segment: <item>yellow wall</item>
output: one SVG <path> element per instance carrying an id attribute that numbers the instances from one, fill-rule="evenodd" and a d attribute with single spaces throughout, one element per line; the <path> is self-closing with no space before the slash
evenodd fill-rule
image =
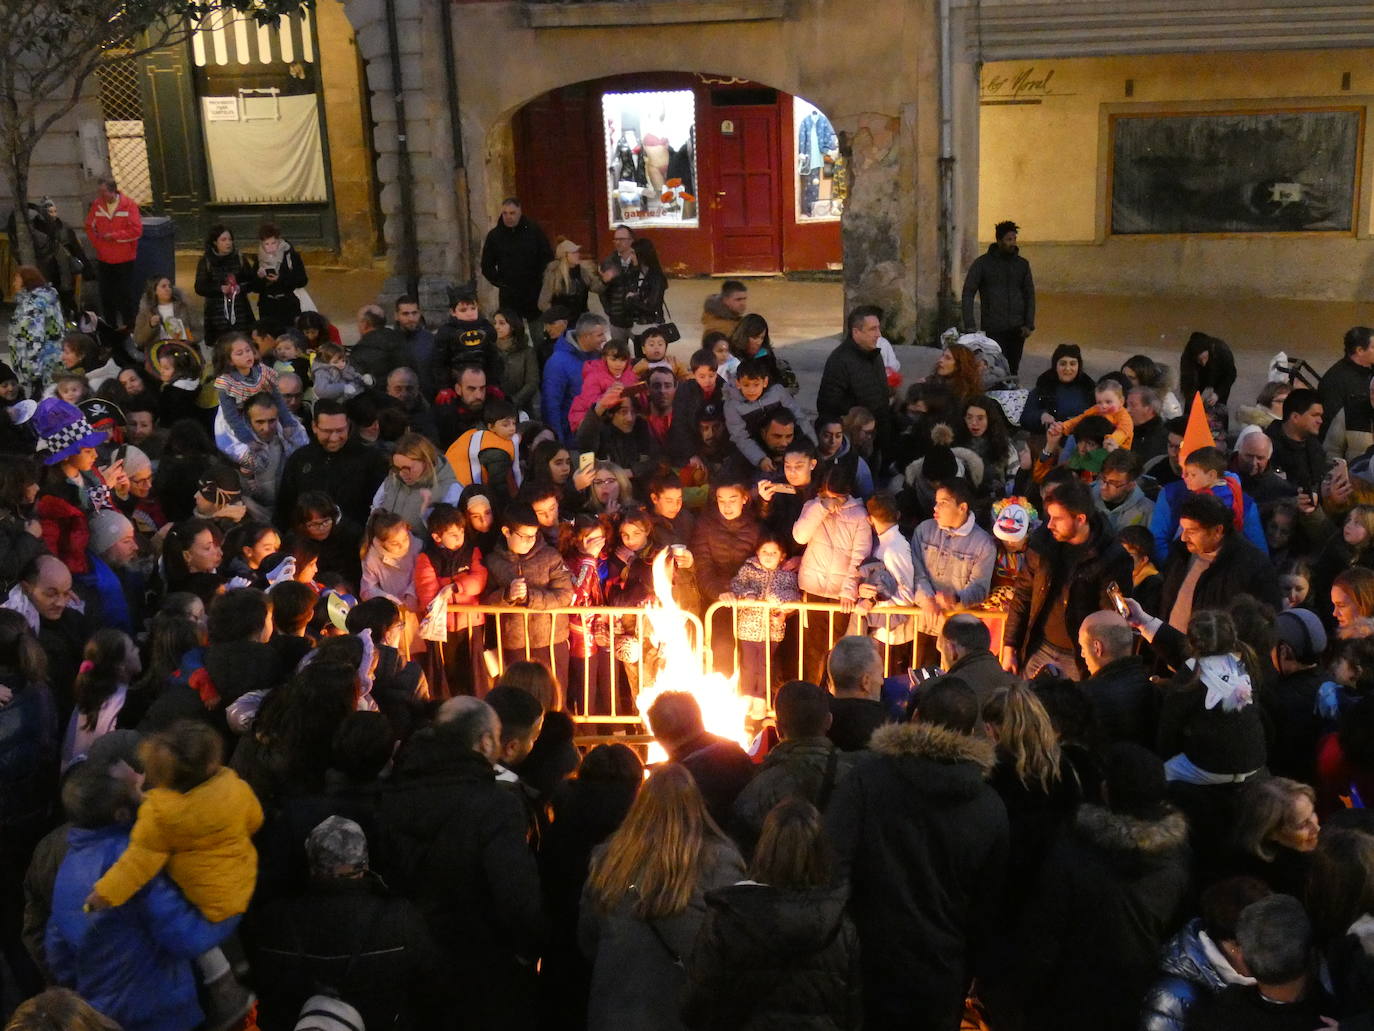
<path id="1" fill-rule="evenodd" d="M 996 220 L 1013 219 L 1022 225 L 1023 252 L 1033 261 L 1038 285 L 1048 289 L 1130 293 L 1175 292 L 1355 299 L 1374 296 L 1374 240 L 1370 198 L 1374 172 L 1369 124 L 1374 92 L 1374 50 L 1150 56 L 991 63 L 983 67 L 980 112 L 978 237 L 986 241 Z M 1357 195 L 1357 233 L 1339 236 L 1110 237 L 1107 207 L 1108 114 L 1130 111 L 1198 111 L 1279 105 L 1362 106 L 1367 109 L 1364 153 Z M 1350 90 L 1341 90 L 1345 72 L 1350 72 Z M 989 101 L 1040 101 L 1036 103 L 993 103 Z"/>
<path id="2" fill-rule="evenodd" d="M 364 132 L 362 84 L 355 35 L 339 0 L 318 0 L 313 10 L 318 22 L 318 38 L 330 161 L 339 235 L 339 262 L 350 267 L 370 267 L 374 255 L 377 229 L 372 207 L 372 163 Z"/>

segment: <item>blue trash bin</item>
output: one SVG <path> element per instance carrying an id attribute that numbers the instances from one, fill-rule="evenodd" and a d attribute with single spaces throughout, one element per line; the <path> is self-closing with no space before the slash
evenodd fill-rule
<path id="1" fill-rule="evenodd" d="M 149 279 L 166 277 L 174 282 L 176 277 L 175 260 L 175 227 L 171 218 L 162 216 L 144 216 L 143 221 L 143 234 L 139 241 L 135 263 L 140 294 Z"/>

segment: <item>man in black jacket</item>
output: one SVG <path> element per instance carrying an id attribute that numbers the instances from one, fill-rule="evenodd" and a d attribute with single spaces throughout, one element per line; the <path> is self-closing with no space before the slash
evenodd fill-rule
<path id="1" fill-rule="evenodd" d="M 1126 401 L 1126 407 L 1135 428 L 1130 451 L 1137 455 L 1143 465 L 1152 459 L 1165 455 L 1168 450 L 1168 430 L 1159 413 L 1161 400 L 1152 388 L 1138 386 L 1129 391 Z"/>
<path id="2" fill-rule="evenodd" d="M 312 829 L 304 846 L 310 862 L 311 881 L 303 894 L 251 908 L 242 933 L 254 971 L 254 986 L 260 997 L 259 1025 L 263 1031 L 287 1031 L 294 1027 L 306 1000 L 324 988 L 359 1011 L 365 1027 L 414 1028 L 421 1001 L 443 969 L 438 951 L 417 908 L 408 900 L 394 896 L 368 869 L 368 841 L 361 827 L 353 821 L 333 814 Z"/>
<path id="3" fill-rule="evenodd" d="M 1369 382 L 1374 372 L 1374 329 L 1358 325 L 1347 331 L 1343 342 L 1344 356 L 1327 369 L 1319 381 L 1318 392 L 1328 427 L 1339 411 L 1347 410 L 1347 428 L 1354 426 L 1367 426 L 1374 415 L 1370 410 Z"/>
<path id="4" fill-rule="evenodd" d="M 499 290 L 499 307 L 515 309 L 526 321 L 539 317 L 538 300 L 545 268 L 555 256 L 543 229 L 523 215 L 519 200 L 513 196 L 503 199 L 500 217 L 485 239 L 481 255 L 481 270 L 484 277 Z"/>
<path id="5" fill-rule="evenodd" d="M 1044 666 L 1055 664 L 1063 676 L 1079 681 L 1086 673 L 1077 639 L 1077 628 L 1091 613 L 1111 607 L 1106 584 L 1131 585 L 1132 559 L 1112 533 L 1106 516 L 1098 512 L 1087 486 L 1076 480 L 1057 488 L 1045 506 L 1047 523 L 1030 537 L 1025 561 L 1019 571 L 1008 613 L 1001 659 L 1004 668 L 1031 680 Z"/>
<path id="6" fill-rule="evenodd" d="M 484 701 L 463 695 L 443 703 L 433 726 L 415 734 L 400 757 L 390 790 L 381 799 L 381 821 L 388 844 L 383 872 L 388 882 L 416 903 L 444 954 L 450 1001 L 459 1000 L 466 1019 L 456 1022 L 460 1028 L 520 1028 L 533 1026 L 535 965 L 545 934 L 545 917 L 536 860 L 526 840 L 527 823 L 520 799 L 498 782 L 493 764 L 500 751 L 501 728 L 495 712 Z M 451 1009 L 441 1025 L 455 1026 Z"/>
<path id="7" fill-rule="evenodd" d="M 886 368 L 878 348 L 881 331 L 882 309 L 864 304 L 852 310 L 846 318 L 846 338 L 829 354 L 824 367 L 816 401 L 818 415 L 842 418 L 855 406 L 863 406 L 873 413 L 877 421 L 874 446 L 875 456 L 870 463 L 876 475 L 882 467 L 882 457 L 891 454 L 892 413 Z"/>
<path id="8" fill-rule="evenodd" d="M 1019 228 L 1013 221 L 1002 221 L 995 226 L 995 242 L 970 265 L 962 290 L 963 325 L 966 332 L 973 332 L 975 325 L 973 303 L 976 294 L 981 300 L 980 330 L 999 344 L 1013 374 L 1018 372 L 1025 340 L 1034 331 L 1035 311 L 1035 291 L 1029 262 L 1019 254 L 1017 243 Z"/>
<path id="9" fill-rule="evenodd" d="M 277 496 L 276 521 L 279 527 L 290 528 L 297 498 L 306 491 L 319 490 L 329 494 L 344 515 L 362 525 L 370 514 L 372 497 L 390 469 L 386 455 L 352 437 L 350 421 L 343 406 L 339 401 L 321 400 L 315 404 L 313 414 L 314 441 L 297 450 L 288 458 Z"/>
<path id="10" fill-rule="evenodd" d="M 1108 742 L 1128 741 L 1151 748 L 1156 739 L 1157 705 L 1156 692 L 1143 661 L 1134 652 L 1134 636 L 1126 620 L 1114 611 L 1100 611 L 1089 616 L 1079 628 L 1079 646 L 1090 676 L 1081 685 L 1089 698 Z"/>
<path id="11" fill-rule="evenodd" d="M 681 764 L 691 773 L 710 813 L 720 827 L 729 826 L 731 810 L 739 794 L 754 776 L 754 766 L 748 756 L 737 743 L 710 733 L 705 729 L 700 708 L 695 696 L 685 691 L 665 691 L 656 698 L 647 713 L 650 729 L 668 754 L 670 761 Z"/>
<path id="12" fill-rule="evenodd" d="M 1231 508 L 1212 493 L 1186 495 L 1179 507 L 1180 538 L 1172 544 L 1168 560 L 1163 570 L 1164 582 L 1158 616 L 1181 633 L 1186 631 L 1192 613 L 1208 608 L 1225 609 L 1238 594 L 1249 594 L 1279 610 L 1281 606 L 1277 577 L 1267 557 L 1234 529 L 1234 516 Z"/>
<path id="13" fill-rule="evenodd" d="M 973 691 L 961 683 L 938 683 L 919 694 L 914 722 L 885 726 L 872 735 L 872 752 L 839 784 L 826 814 L 826 825 L 842 871 L 851 885 L 850 907 L 862 945 L 865 1027 L 952 1031 L 958 1028 L 971 972 L 971 959 L 989 928 L 1005 873 L 1009 835 L 1006 807 L 985 780 L 996 763 L 992 743 L 979 733 L 980 713 Z"/>
<path id="14" fill-rule="evenodd" d="M 1270 424 L 1264 431 L 1273 443 L 1272 466 L 1303 492 L 1314 492 L 1320 489 L 1326 466 L 1326 455 L 1319 438 L 1324 419 L 1323 407 L 1316 390 L 1298 389 L 1291 392 L 1283 402 L 1283 419 Z"/>
<path id="15" fill-rule="evenodd" d="M 380 306 L 371 303 L 360 309 L 357 316 L 358 340 L 348 351 L 350 364 L 361 373 L 372 377 L 372 386 L 379 392 L 384 388 L 387 377 L 394 369 L 413 366 L 415 362 L 402 333 L 387 326 L 384 312 Z"/>

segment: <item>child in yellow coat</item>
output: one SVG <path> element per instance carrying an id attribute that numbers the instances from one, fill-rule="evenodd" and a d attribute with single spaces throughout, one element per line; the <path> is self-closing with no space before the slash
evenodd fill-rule
<path id="1" fill-rule="evenodd" d="M 147 786 L 125 852 L 95 884 L 85 904 L 88 911 L 123 905 L 164 869 L 189 901 L 211 922 L 236 921 L 246 911 L 255 886 L 258 861 L 251 837 L 263 823 L 263 811 L 253 791 L 233 771 L 223 767 L 221 735 L 205 723 L 186 720 L 146 739 L 139 748 Z M 226 1026 L 246 1014 L 255 1001 L 234 976 L 222 951 L 216 947 L 197 959 L 212 1019 L 206 1026 Z"/>
<path id="2" fill-rule="evenodd" d="M 219 734 L 206 724 L 185 720 L 143 742 L 139 749 L 149 789 L 144 794 L 125 854 L 95 883 L 88 905 L 94 909 L 124 904 L 164 868 L 189 901 L 209 920 L 215 923 L 244 913 L 255 887 L 258 860 L 251 837 L 263 823 L 263 811 L 252 789 L 231 770 L 220 766 L 222 747 Z"/>

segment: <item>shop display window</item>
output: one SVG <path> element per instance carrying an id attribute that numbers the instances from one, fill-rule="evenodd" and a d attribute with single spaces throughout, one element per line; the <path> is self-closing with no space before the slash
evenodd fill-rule
<path id="1" fill-rule="evenodd" d="M 696 188 L 695 144 L 695 100 L 691 90 L 604 93 L 602 99 L 610 222 L 653 227 L 698 227 L 699 221 Z"/>
<path id="2" fill-rule="evenodd" d="M 793 99 L 796 200 L 797 206 L 796 217 L 798 221 L 839 221 L 846 193 L 847 175 L 844 160 L 840 153 L 838 137 L 826 116 L 813 105 L 798 96 Z"/>

